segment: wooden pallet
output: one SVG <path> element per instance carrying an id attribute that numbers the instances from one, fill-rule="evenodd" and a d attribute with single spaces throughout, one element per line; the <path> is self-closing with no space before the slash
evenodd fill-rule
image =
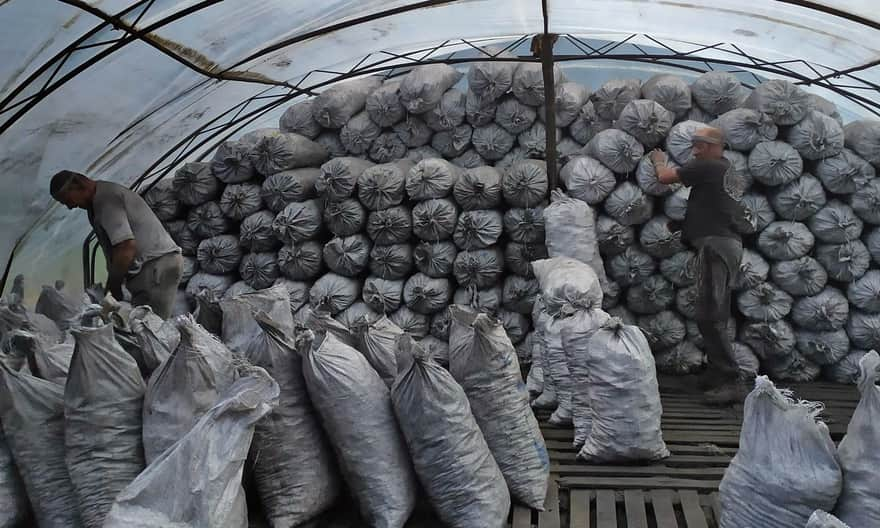
<path id="1" fill-rule="evenodd" d="M 566 488 L 560 483 L 552 481 L 548 491 L 547 506 L 542 513 L 520 506 L 514 506 L 511 522 L 511 528 L 650 528 L 717 528 L 720 508 L 717 492 L 703 493 L 689 489 L 620 489 L 605 488 L 600 485 L 596 488 Z"/>
<path id="2" fill-rule="evenodd" d="M 537 512 L 517 505 L 512 510 L 510 526 L 516 528 L 717 528 L 720 511 L 718 487 L 725 470 L 738 449 L 743 410 L 742 405 L 726 408 L 715 408 L 705 405 L 693 396 L 665 391 L 662 395 L 663 411 L 662 428 L 671 456 L 656 463 L 640 465 L 589 465 L 577 460 L 577 451 L 572 447 L 573 431 L 569 428 L 557 428 L 548 424 L 549 412 L 537 411 L 551 459 L 551 476 L 544 512 Z M 854 387 L 827 383 L 811 383 L 789 385 L 798 398 L 825 403 L 824 418 L 834 439 L 839 441 L 858 402 L 858 394 Z"/>

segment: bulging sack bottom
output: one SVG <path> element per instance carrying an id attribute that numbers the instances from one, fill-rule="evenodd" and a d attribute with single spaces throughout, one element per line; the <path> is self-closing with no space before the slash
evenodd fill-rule
<path id="1" fill-rule="evenodd" d="M 417 475 L 431 503 L 441 519 L 449 527 L 500 528 L 506 525 L 511 502 L 510 495 L 503 476 L 473 415 L 465 392 L 449 373 L 439 365 L 409 336 L 403 335 L 398 342 L 401 352 L 408 360 L 399 365 L 400 370 L 391 391 L 394 410 L 409 449 Z"/>
<path id="2" fill-rule="evenodd" d="M 746 397 L 739 450 L 726 471 L 719 488 L 722 511 L 719 528 L 752 528 L 771 525 L 775 528 L 803 528 L 814 511 L 818 509 L 828 511 L 834 508 L 842 487 L 842 477 L 834 446 L 827 427 L 815 419 L 821 407 L 815 404 L 793 400 L 789 393 L 778 390 L 766 376 L 758 376 L 754 390 Z"/>
<path id="3" fill-rule="evenodd" d="M 249 372 L 232 384 L 209 411 L 203 415 L 188 433 L 164 453 L 119 494 L 104 524 L 104 528 L 199 528 L 211 526 L 221 526 L 229 528 L 248 528 L 248 520 L 245 494 L 241 484 L 243 468 L 254 431 L 254 425 L 277 405 L 280 388 L 265 371 L 256 367 L 250 367 Z"/>
<path id="4" fill-rule="evenodd" d="M 513 498 L 533 508 L 543 509 L 549 474 L 549 458 L 538 423 L 529 407 L 528 396 L 523 383 L 515 349 L 501 323 L 484 314 L 477 314 L 457 306 L 448 308 L 452 324 L 450 334 L 449 357 L 450 372 L 467 394 L 474 416 L 507 483 Z"/>
<path id="5" fill-rule="evenodd" d="M 880 374 L 880 355 L 874 350 L 864 356 L 859 363 L 860 375 L 858 386 L 861 393 L 861 399 L 849 423 L 846 435 L 838 447 L 838 454 L 843 475 L 843 488 L 833 513 L 842 521 L 854 527 L 865 526 L 880 526 L 880 485 L 878 487 L 877 468 L 880 463 L 880 452 L 877 448 L 880 443 L 880 388 L 876 384 Z"/>
<path id="6" fill-rule="evenodd" d="M 596 462 L 654 460 L 666 458 L 669 454 L 662 437 L 661 424 L 662 407 L 653 356 L 646 338 L 637 326 L 624 325 L 620 319 L 612 318 L 601 325 L 588 342 L 590 352 L 587 356 L 588 383 L 587 391 L 592 411 L 591 429 L 579 454 L 580 459 Z"/>

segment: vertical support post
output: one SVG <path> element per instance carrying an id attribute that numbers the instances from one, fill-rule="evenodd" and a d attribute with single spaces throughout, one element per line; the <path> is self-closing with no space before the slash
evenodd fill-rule
<path id="1" fill-rule="evenodd" d="M 91 246 L 92 242 L 95 238 L 95 234 L 92 230 L 86 237 L 83 243 L 82 256 L 83 282 L 83 288 L 87 289 L 94 283 L 94 265 L 95 253 Z"/>
<path id="2" fill-rule="evenodd" d="M 97 260 L 97 253 L 99 248 L 99 244 L 95 241 L 92 248 L 91 255 L 91 259 L 89 271 L 88 280 L 89 287 L 95 284 L 95 271 Z"/>
<path id="3" fill-rule="evenodd" d="M 85 290 L 90 286 L 89 281 L 90 259 L 90 249 L 91 233 L 83 240 L 82 255 L 83 288 Z"/>
<path id="4" fill-rule="evenodd" d="M 550 190 L 558 188 L 558 171 L 556 125 L 556 89 L 555 85 L 553 48 L 558 36 L 553 33 L 545 33 L 535 36 L 532 42 L 532 51 L 535 56 L 540 57 L 543 75 L 545 99 L 544 103 L 546 136 L 545 156 Z"/>

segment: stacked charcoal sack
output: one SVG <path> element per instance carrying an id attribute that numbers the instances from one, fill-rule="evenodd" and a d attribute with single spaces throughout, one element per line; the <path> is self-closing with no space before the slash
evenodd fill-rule
<path id="1" fill-rule="evenodd" d="M 542 205 L 547 201 L 548 179 L 544 162 L 524 155 L 504 158 L 504 169 L 488 165 L 476 148 L 500 163 L 517 140 L 536 153 L 543 150 L 543 138 L 522 133 L 541 130 L 535 107 L 525 107 L 512 95 L 507 97 L 513 112 L 504 123 L 513 133 L 494 124 L 494 102 L 506 88 L 477 108 L 465 93 L 452 88 L 463 76 L 447 65 L 418 69 L 402 79 L 383 82 L 370 78 L 340 85 L 311 100 L 291 106 L 282 116 L 279 130 L 262 129 L 221 145 L 210 164 L 190 163 L 179 170 L 172 181 L 158 182 L 145 197 L 183 249 L 187 264 L 182 289 L 190 309 L 198 307 L 204 315 L 213 302 L 282 282 L 291 290 L 291 304 L 301 321 L 314 309 L 326 311 L 355 331 L 384 315 L 443 355 L 450 330 L 445 308 L 454 302 L 499 317 L 516 345 L 523 342 L 531 327 L 530 314 L 537 287 L 528 262 L 545 256 Z M 299 159 L 294 152 L 281 162 L 272 159 L 287 154 L 258 146 L 269 139 L 292 138 L 321 154 Z M 474 125 L 487 128 L 472 144 Z M 515 113 L 522 111 L 530 116 L 525 125 Z M 538 80 L 532 71 L 524 90 Z M 495 134 L 511 142 L 496 145 Z M 526 346 L 520 348 L 526 362 L 530 356 Z M 510 75 L 517 68 L 503 65 Z"/>
<path id="2" fill-rule="evenodd" d="M 316 199 L 315 183 L 318 177 L 317 167 L 330 157 L 326 148 L 303 135 L 272 129 L 262 129 L 247 134 L 235 141 L 228 141 L 219 148 L 210 163 L 190 162 L 178 170 L 172 180 L 161 181 L 146 193 L 145 198 L 182 250 L 185 262 L 179 313 L 194 308 L 198 292 L 207 292 L 217 299 L 227 295 L 265 288 L 285 279 L 279 269 L 279 258 L 286 254 L 285 249 L 296 248 L 318 238 L 323 231 L 322 203 Z M 304 288 L 300 285 L 288 284 L 293 295 Z M 299 280 L 311 278 L 307 272 Z"/>
<path id="3" fill-rule="evenodd" d="M 731 74 L 709 72 L 688 86 L 671 76 L 653 77 L 638 90 L 630 84 L 633 99 L 626 103 L 616 96 L 620 113 L 595 111 L 598 118 L 613 120 L 614 128 L 600 131 L 561 169 L 561 181 L 571 195 L 602 208 L 596 225 L 600 248 L 609 276 L 621 287 L 620 304 L 611 310 L 634 319 L 648 336 L 660 371 L 678 375 L 699 370 L 705 362 L 702 339 L 694 321 L 694 254 L 678 233 L 687 205 L 688 188 L 657 184 L 650 158 L 641 155 L 658 146 L 666 151 L 673 167 L 691 160 L 690 144 L 693 133 L 705 123 L 724 129 L 729 149 L 724 153 L 733 168 L 726 182 L 729 193 L 740 198 L 751 219 L 738 227 L 746 247 L 734 298 L 734 316 L 728 324 L 740 368 L 753 373 L 759 370 L 781 380 L 805 381 L 817 378 L 823 370 L 829 379 L 854 383 L 862 351 L 876 346 L 871 328 L 875 318 L 877 273 L 871 270 L 871 232 L 864 227 L 876 221 L 878 196 L 870 157 L 876 156 L 880 125 L 860 121 L 842 128 L 832 106 L 785 81 L 768 81 L 749 93 Z M 606 95 L 613 86 L 624 94 L 624 84 L 610 82 L 596 93 Z"/>
<path id="4" fill-rule="evenodd" d="M 449 65 L 421 66 L 396 79 L 367 78 L 339 84 L 314 98 L 291 106 L 282 117 L 279 131 L 260 130 L 220 146 L 211 164 L 186 164 L 172 182 L 160 182 L 150 193 L 151 201 L 188 257 L 189 301 L 206 288 L 219 297 L 277 280 L 292 286 L 295 307 L 332 303 L 331 312 L 347 323 L 372 320 L 383 312 L 417 336 L 447 340 L 448 326 L 442 303 L 465 303 L 501 318 L 527 364 L 532 348 L 530 307 L 537 289 L 528 263 L 546 256 L 542 212 L 550 192 L 543 160 L 546 137 L 543 78 L 536 64 L 474 63 L 465 77 Z M 561 186 L 569 196 L 593 206 L 603 272 L 604 308 L 644 329 L 662 372 L 677 374 L 698 371 L 705 363 L 702 340 L 694 320 L 694 252 L 679 235 L 687 204 L 688 188 L 658 184 L 648 154 L 653 147 L 666 151 L 673 167 L 691 160 L 691 136 L 707 123 L 725 130 L 732 169 L 727 184 L 751 216 L 739 226 L 745 247 L 730 326 L 740 367 L 785 380 L 829 379 L 854 383 L 859 358 L 880 341 L 880 258 L 880 185 L 873 179 L 880 160 L 880 123 L 861 121 L 842 126 L 834 105 L 785 81 L 772 80 L 748 90 L 729 72 L 709 72 L 690 83 L 671 75 L 609 81 L 592 92 L 556 71 L 556 117 Z M 271 163 L 279 145 L 303 144 L 304 155 L 286 163 Z M 251 199 L 258 184 L 262 203 Z"/>

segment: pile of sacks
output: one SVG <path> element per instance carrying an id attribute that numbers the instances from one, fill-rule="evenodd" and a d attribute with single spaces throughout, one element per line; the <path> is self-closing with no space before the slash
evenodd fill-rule
<path id="1" fill-rule="evenodd" d="M 641 330 L 603 311 L 603 284 L 610 289 L 605 277 L 594 272 L 602 269 L 594 230 L 595 216 L 592 208 L 582 201 L 570 198 L 558 190 L 553 193 L 553 201 L 545 210 L 548 250 L 551 257 L 533 262 L 532 266 L 540 286 L 540 295 L 535 303 L 533 316 L 535 331 L 532 337 L 532 365 L 527 378 L 527 387 L 534 397 L 533 406 L 553 410 L 549 423 L 574 426 L 574 445 L 581 460 L 598 463 L 647 461 L 665 458 L 669 453 L 662 438 L 661 423 L 662 409 L 654 359 L 648 341 Z"/>
<path id="2" fill-rule="evenodd" d="M 880 445 L 880 388 L 876 385 L 880 376 L 880 355 L 872 350 L 861 359 L 858 386 L 862 396 L 848 426 L 846 435 L 836 448 L 825 425 L 816 418 L 822 405 L 794 400 L 790 392 L 777 389 L 766 376 L 758 376 L 754 389 L 746 400 L 739 450 L 726 471 L 720 486 L 721 515 L 719 528 L 750 528 L 758 526 L 771 526 L 783 528 L 836 528 L 880 526 L 880 478 L 876 470 Z"/>
<path id="3" fill-rule="evenodd" d="M 187 314 L 163 322 L 146 307 L 133 307 L 107 298 L 99 305 L 66 299 L 77 315 L 66 320 L 67 330 L 44 334 L 29 319 L 41 319 L 20 306 L 2 306 L 0 396 L 0 526 L 13 526 L 31 517 L 38 526 L 130 527 L 223 526 L 246 528 L 260 510 L 269 526 L 298 526 L 335 521 L 340 509 L 353 512 L 346 525 L 402 527 L 416 512 L 421 489 L 439 518 L 448 526 L 505 527 L 512 501 L 542 509 L 549 475 L 549 457 L 523 385 L 515 349 L 500 322 L 463 305 L 449 308 L 451 346 L 441 368 L 428 349 L 385 316 L 353 331 L 322 311 L 309 312 L 305 323 L 294 319 L 286 286 L 278 285 L 226 298 L 219 303 L 222 335 L 214 336 Z M 249 511 L 244 486 L 250 486 L 260 505 Z"/>
<path id="4" fill-rule="evenodd" d="M 414 163 L 404 160 L 378 165 L 352 156 L 331 159 L 315 170 L 312 191 L 316 197 L 300 202 L 288 202 L 268 225 L 266 239 L 274 241 L 277 252 L 250 253 L 242 256 L 241 241 L 251 236 L 247 219 L 241 224 L 239 235 L 223 234 L 198 242 L 198 271 L 185 284 L 186 295 L 195 302 L 197 314 L 219 313 L 217 306 L 223 299 L 280 283 L 287 287 L 295 317 L 302 321 L 312 309 L 325 311 L 354 331 L 385 316 L 432 348 L 446 348 L 449 338 L 449 321 L 445 309 L 453 303 L 470 306 L 500 319 L 514 345 L 522 343 L 531 329 L 530 317 L 538 287 L 530 268 L 531 259 L 545 256 L 543 204 L 547 197 L 548 183 L 544 161 L 524 159 L 504 174 L 491 166 L 465 170 L 442 159 L 430 158 Z M 200 322 L 213 331 L 221 330 L 200 317 Z M 268 218 L 272 215 L 263 210 L 255 214 Z M 265 188 L 278 174 L 265 180 Z M 502 209 L 503 201 L 512 208 Z"/>
<path id="5" fill-rule="evenodd" d="M 515 345 L 527 336 L 536 285 L 528 263 L 546 256 L 542 210 L 547 204 L 543 78 L 538 64 L 474 63 L 465 76 L 447 64 L 421 66 L 400 77 L 385 80 L 369 77 L 337 84 L 316 97 L 290 106 L 276 129 L 255 131 L 221 145 L 210 162 L 185 164 L 171 180 L 158 182 L 146 196 L 188 258 L 180 309 L 194 308 L 199 291 L 209 291 L 217 298 L 285 282 L 294 307 L 326 303 L 346 321 L 385 314 L 412 333 L 448 340 L 443 305 L 464 302 L 502 318 Z M 665 149 L 673 166 L 689 162 L 693 132 L 707 123 L 725 130 L 729 147 L 724 156 L 732 163 L 729 186 L 751 215 L 740 227 L 746 247 L 735 297 L 736 315 L 729 325 L 740 367 L 752 373 L 760 370 L 776 379 L 804 381 L 819 377 L 854 384 L 863 352 L 880 345 L 880 188 L 874 174 L 880 163 L 880 122 L 858 121 L 843 126 L 834 105 L 784 80 L 767 81 L 749 91 L 729 72 L 708 72 L 690 83 L 665 73 L 646 80 L 610 80 L 592 92 L 556 70 L 556 117 L 561 183 L 568 195 L 597 208 L 596 227 L 603 264 L 594 269 L 606 273 L 604 308 L 645 331 L 660 370 L 671 374 L 696 372 L 706 363 L 702 340 L 694 320 L 694 252 L 682 242 L 678 226 L 686 211 L 688 188 L 658 184 L 647 152 L 656 147 Z M 528 346 L 522 345 L 521 360 L 529 361 Z"/>
<path id="6" fill-rule="evenodd" d="M 801 381 L 816 379 L 822 371 L 834 381 L 855 382 L 858 359 L 878 343 L 871 338 L 876 307 L 872 301 L 880 273 L 868 270 L 878 263 L 870 226 L 877 223 L 878 186 L 874 181 L 880 123 L 856 122 L 843 127 L 832 105 L 783 80 L 767 81 L 749 92 L 729 73 L 713 72 L 702 75 L 688 86 L 668 76 L 658 76 L 641 85 L 641 100 L 634 94 L 614 118 L 614 128 L 599 133 L 561 171 L 562 182 L 572 196 L 605 208 L 597 223 L 600 246 L 608 274 L 622 288 L 620 314 L 633 319 L 644 330 L 655 353 L 658 369 L 671 374 L 695 372 L 705 363 L 701 337 L 695 323 L 694 252 L 683 245 L 677 224 L 684 219 L 689 188 L 658 184 L 647 150 L 664 146 L 673 167 L 691 161 L 691 136 L 705 123 L 724 130 L 730 150 L 724 152 L 732 167 L 725 183 L 730 193 L 739 198 L 750 219 L 736 227 L 743 236 L 745 249 L 735 293 L 736 316 L 728 324 L 740 369 L 753 374 L 759 370 L 777 379 Z M 674 106 L 691 107 L 687 119 Z"/>

